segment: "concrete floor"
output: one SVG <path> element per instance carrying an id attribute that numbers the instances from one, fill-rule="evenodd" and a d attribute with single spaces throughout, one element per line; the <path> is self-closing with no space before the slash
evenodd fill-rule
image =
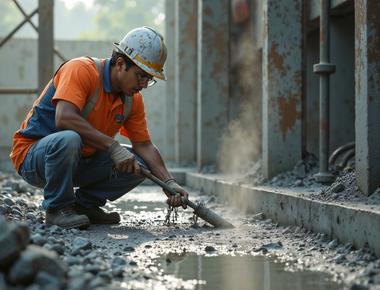
<path id="1" fill-rule="evenodd" d="M 328 283 L 332 288 L 314 288 L 318 289 L 356 289 L 360 285 L 366 289 L 380 289 L 380 260 L 367 248 L 354 249 L 351 243 L 340 244 L 337 240 L 330 240 L 326 234 L 314 233 L 304 228 L 279 225 L 263 213 L 249 214 L 242 212 L 225 200 L 215 196 L 199 195 L 199 191 L 189 189 L 191 200 L 202 202 L 234 224 L 236 228 L 227 230 L 214 229 L 198 219 L 198 226 L 194 226 L 192 211 L 179 209 L 177 222 L 168 226 L 164 224 L 167 207 L 165 203 L 165 197 L 160 188 L 153 186 L 140 186 L 120 199 L 105 206 L 107 210 L 118 211 L 123 218 L 119 225 L 91 225 L 87 231 L 63 230 L 45 227 L 43 223 L 44 213 L 39 206 L 42 199 L 41 190 L 32 188 L 19 181 L 8 182 L 5 177 L 2 188 L 6 198 L 13 199 L 20 204 L 28 204 L 37 220 L 28 222 L 31 230 L 31 240 L 35 243 L 36 235 L 43 236 L 48 241 L 42 247 L 55 251 L 54 242 L 64 244 L 59 257 L 68 265 L 69 282 L 84 277 L 93 280 L 103 277 L 110 277 L 109 284 L 102 289 L 110 289 L 110 285 L 124 289 L 208 289 L 200 287 L 208 278 L 210 267 L 202 268 L 199 264 L 201 276 L 183 278 L 178 272 L 169 273 L 167 262 L 187 264 L 181 260 L 187 255 L 198 255 L 202 257 L 243 257 L 281 263 L 281 273 L 296 272 L 294 280 L 306 272 L 319 276 L 328 277 Z M 77 238 L 83 238 L 92 245 L 90 250 L 74 254 L 73 247 Z M 12 195 L 10 188 L 16 183 L 19 191 L 34 193 Z M 271 275 L 266 281 L 277 281 L 281 276 Z M 218 271 L 223 271 L 222 266 L 216 263 L 210 263 Z M 226 273 L 225 278 L 231 277 Z"/>

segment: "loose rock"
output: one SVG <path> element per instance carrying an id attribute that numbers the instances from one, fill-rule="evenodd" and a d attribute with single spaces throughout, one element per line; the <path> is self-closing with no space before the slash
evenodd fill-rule
<path id="1" fill-rule="evenodd" d="M 72 253 L 74 255 L 80 254 L 82 250 L 88 250 L 92 248 L 92 244 L 90 240 L 85 238 L 80 237 L 76 237 L 73 242 Z"/>
<path id="2" fill-rule="evenodd" d="M 10 282 L 14 284 L 19 284 L 26 285 L 30 284 L 39 272 L 44 272 L 58 279 L 59 283 L 63 282 L 66 273 L 66 269 L 64 265 L 60 262 L 58 258 L 55 254 L 40 247 L 32 245 L 29 245 L 26 250 L 22 253 L 20 257 L 12 266 L 9 272 L 8 277 Z"/>
<path id="3" fill-rule="evenodd" d="M 217 250 L 212 246 L 206 246 L 205 249 L 206 252 L 213 252 Z"/>
<path id="4" fill-rule="evenodd" d="M 5 219 L 0 215 L 0 269 L 4 269 L 11 265 L 20 254 L 29 242 L 29 228 L 24 224 L 7 223 Z"/>

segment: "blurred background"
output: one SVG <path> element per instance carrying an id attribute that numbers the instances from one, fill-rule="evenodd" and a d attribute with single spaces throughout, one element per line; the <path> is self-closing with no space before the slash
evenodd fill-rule
<path id="1" fill-rule="evenodd" d="M 40 91 L 51 77 L 51 71 L 55 71 L 61 63 L 72 58 L 83 56 L 93 56 L 101 58 L 111 57 L 113 47 L 112 43 L 120 41 L 128 31 L 136 27 L 148 25 L 158 29 L 164 36 L 165 32 L 165 0 L 141 0 L 137 1 L 131 0 L 57 0 L 53 1 L 23 0 L 0 0 L 0 42 L 0 100 L 2 104 L 0 108 L 0 170 L 13 171 L 13 167 L 10 162 L 8 157 L 12 143 L 12 136 L 19 127 Z M 149 127 L 154 140 L 163 147 L 163 128 L 161 120 L 163 116 L 163 101 L 157 101 L 157 98 L 164 98 L 165 82 L 158 82 L 153 90 L 147 89 L 144 93 L 147 115 L 150 120 Z M 39 17 L 38 8 L 40 4 L 45 18 L 41 19 L 43 32 L 41 35 L 53 35 L 53 41 L 42 37 L 40 50 L 38 35 Z M 53 17 L 46 16 L 45 6 L 53 11 Z M 49 60 L 49 56 L 54 45 L 53 62 Z M 46 71 L 50 71 L 43 78 L 38 76 Z M 55 66 L 51 69 L 49 62 Z"/>
<path id="2" fill-rule="evenodd" d="M 156 28 L 164 34 L 165 24 L 164 26 L 165 17 L 164 6 L 165 0 L 159 0 L 155 1 L 147 0 L 141 0 L 137 1 L 131 0 L 55 0 L 54 5 L 54 37 L 58 40 L 118 40 L 128 31 L 135 27 L 146 25 L 151 26 Z M 9 33 L 16 25 L 22 21 L 24 17 L 16 7 L 14 2 L 9 0 L 0 0 L 0 7 L 3 16 L 0 19 L 0 36 L 3 37 Z M 37 38 L 39 34 L 29 25 L 25 25 L 13 36 L 17 38 Z M 38 6 L 38 0 L 22 0 L 18 1 L 28 15 Z M 38 22 L 38 15 L 32 16 L 32 20 L 37 26 Z"/>

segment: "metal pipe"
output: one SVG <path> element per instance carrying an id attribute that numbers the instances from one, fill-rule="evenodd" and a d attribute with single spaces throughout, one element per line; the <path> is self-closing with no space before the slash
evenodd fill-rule
<path id="1" fill-rule="evenodd" d="M 340 168 L 343 169 L 346 167 L 347 167 L 349 161 L 354 157 L 355 157 L 355 148 L 352 149 L 346 152 L 342 159 L 342 160 L 339 165 Z"/>
<path id="2" fill-rule="evenodd" d="M 17 32 L 23 25 L 29 21 L 31 17 L 32 17 L 38 12 L 38 8 L 36 8 L 33 12 L 26 16 L 26 18 L 21 22 L 5 37 L 4 37 L 0 43 L 0 47 L 1 47 Z"/>
<path id="3" fill-rule="evenodd" d="M 313 72 L 319 75 L 320 82 L 319 89 L 319 119 L 319 172 L 314 176 L 318 183 L 330 183 L 334 181 L 335 177 L 329 170 L 328 166 L 329 146 L 329 131 L 330 127 L 329 120 L 329 82 L 330 74 L 335 73 L 335 65 L 330 63 L 330 25 L 329 20 L 330 0 L 320 0 L 321 7 L 320 18 L 320 62 L 314 65 Z"/>
<path id="4" fill-rule="evenodd" d="M 36 94 L 38 93 L 38 89 L 26 88 L 0 88 L 0 94 Z"/>
<path id="5" fill-rule="evenodd" d="M 329 165 L 334 165 L 334 164 L 338 158 L 338 156 L 346 152 L 347 151 L 352 149 L 355 148 L 355 142 L 350 142 L 341 146 L 334 151 L 331 155 L 329 159 Z"/>
<path id="6" fill-rule="evenodd" d="M 234 226 L 229 222 L 222 217 L 217 214 L 200 203 L 196 204 L 188 199 L 181 201 L 184 202 L 190 207 L 194 210 L 194 214 L 206 221 L 215 227 L 222 228 L 233 228 Z M 152 174 L 149 170 L 145 169 L 141 166 L 141 174 L 151 180 L 155 183 L 163 188 L 167 192 L 174 195 L 178 193 L 170 187 L 165 183 Z"/>
<path id="7" fill-rule="evenodd" d="M 54 1 L 48 0 L 38 0 L 39 18 L 38 31 L 39 29 L 38 38 L 38 82 L 39 92 L 41 93 L 48 82 L 52 77 L 54 73 L 54 57 L 53 53 L 54 49 Z"/>

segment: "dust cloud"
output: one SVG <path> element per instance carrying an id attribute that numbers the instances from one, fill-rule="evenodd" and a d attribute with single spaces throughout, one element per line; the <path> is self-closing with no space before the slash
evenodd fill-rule
<path id="1" fill-rule="evenodd" d="M 261 143 L 259 133 L 252 125 L 253 123 L 254 108 L 248 105 L 243 110 L 240 116 L 230 122 L 226 131 L 222 138 L 219 154 L 219 166 L 222 173 L 229 174 L 244 174 L 260 156 L 260 149 Z"/>
<path id="2" fill-rule="evenodd" d="M 218 156 L 218 168 L 222 173 L 232 175 L 238 175 L 245 174 L 260 159 L 261 153 L 261 122 L 262 110 L 261 97 L 262 93 L 261 80 L 261 51 L 257 46 L 253 29 L 248 26 L 242 31 L 240 27 L 235 34 L 233 33 L 230 49 L 231 72 L 230 75 L 230 107 L 229 111 L 230 121 L 220 141 L 220 148 Z"/>

